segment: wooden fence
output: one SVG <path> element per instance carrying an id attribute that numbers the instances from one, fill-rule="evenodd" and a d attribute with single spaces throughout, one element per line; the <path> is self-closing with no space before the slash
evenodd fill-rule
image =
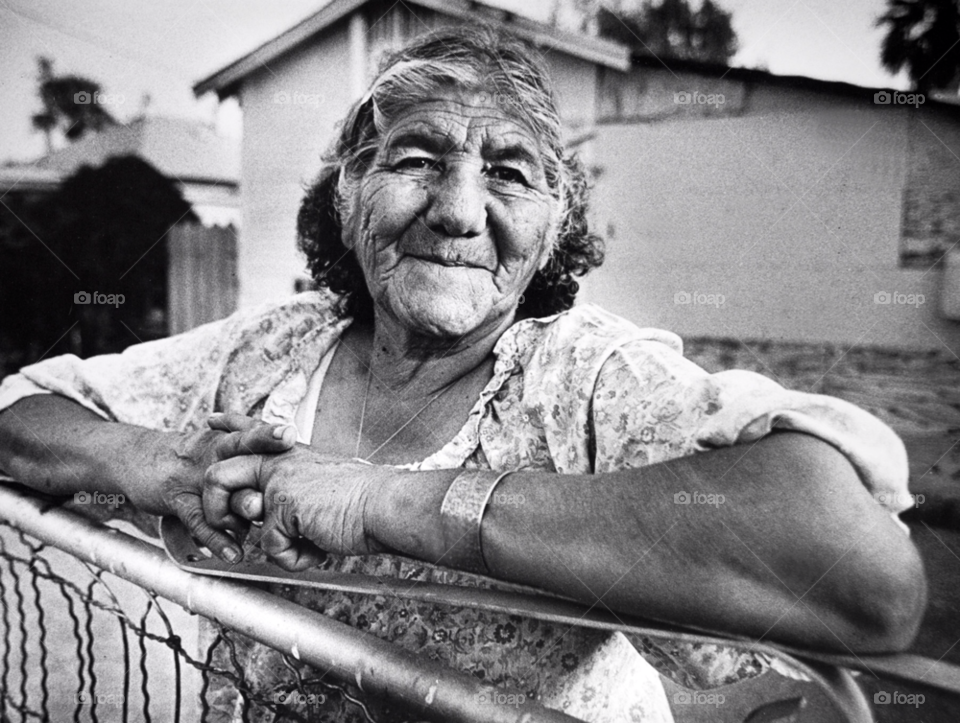
<path id="1" fill-rule="evenodd" d="M 237 234 L 233 228 L 210 228 L 194 224 L 182 224 L 173 228 L 169 235 L 168 292 L 168 329 L 171 336 L 205 323 L 226 317 L 236 309 L 238 294 L 237 271 Z"/>

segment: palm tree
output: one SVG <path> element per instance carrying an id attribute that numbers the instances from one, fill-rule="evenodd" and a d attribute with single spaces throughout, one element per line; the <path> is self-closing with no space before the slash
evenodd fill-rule
<path id="1" fill-rule="evenodd" d="M 48 154 L 53 150 L 53 132 L 58 128 L 69 141 L 77 140 L 89 131 L 97 131 L 117 122 L 104 107 L 95 101 L 101 89 L 99 84 L 84 77 L 72 75 L 58 76 L 53 73 L 53 61 L 41 56 L 38 60 L 38 90 L 43 110 L 32 117 L 33 127 L 45 135 Z"/>
<path id="2" fill-rule="evenodd" d="M 888 0 L 888 9 L 877 21 L 877 26 L 886 26 L 887 32 L 881 47 L 881 62 L 888 71 L 896 74 L 905 68 L 915 89 L 925 93 L 938 90 L 956 94 L 960 88 L 960 0 Z"/>
<path id="3" fill-rule="evenodd" d="M 686 59 L 725 64 L 729 62 L 737 50 L 737 37 L 732 25 L 732 13 L 725 11 L 712 0 L 703 0 L 698 9 L 694 9 L 689 0 L 660 0 L 656 4 L 651 0 L 641 2 L 601 3 L 595 12 L 599 35 L 632 47 L 638 52 L 668 59 Z"/>

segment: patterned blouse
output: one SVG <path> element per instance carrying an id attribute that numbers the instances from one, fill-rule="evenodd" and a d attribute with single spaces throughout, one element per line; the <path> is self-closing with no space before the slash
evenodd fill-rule
<path id="1" fill-rule="evenodd" d="M 682 344 L 676 334 L 642 328 L 588 303 L 552 317 L 515 322 L 496 343 L 494 372 L 459 433 L 414 470 L 456 467 L 585 474 L 635 468 L 720 447 L 757 441 L 775 426 L 816 435 L 847 455 L 864 484 L 892 514 L 908 507 L 906 452 L 897 435 L 873 416 L 841 399 L 787 390 L 752 371 L 706 372 L 682 356 Z M 657 672 L 699 690 L 757 675 L 771 664 L 765 657 L 712 646 L 655 643 L 622 634 L 572 627 L 485 611 L 280 586 L 273 591 L 374 635 L 585 721 L 673 721 Z M 122 353 L 82 360 L 68 354 L 24 368 L 0 384 L 0 410 L 26 396 L 54 392 L 76 401 L 106 419 L 176 433 L 203 428 L 212 411 L 245 413 L 263 420 L 292 425 L 311 378 L 326 353 L 351 323 L 335 313 L 334 298 L 320 292 L 301 294 L 281 303 L 236 313 L 228 318 L 173 337 L 130 347 Z M 279 717 L 265 711 L 262 720 L 281 720 L 283 709 L 320 721 L 415 721 L 415 716 L 346 687 L 348 695 L 323 687 L 323 695 L 294 696 L 299 701 L 281 709 Z M 328 557 L 324 568 L 377 575 L 476 585 L 479 578 L 390 556 Z M 279 653 L 248 640 L 237 647 L 249 683 L 268 697 L 271 691 L 290 691 L 295 683 Z M 212 693 L 211 721 L 234 721 L 240 708 L 236 692 L 225 685 Z M 363 699 L 367 713 L 349 699 Z"/>

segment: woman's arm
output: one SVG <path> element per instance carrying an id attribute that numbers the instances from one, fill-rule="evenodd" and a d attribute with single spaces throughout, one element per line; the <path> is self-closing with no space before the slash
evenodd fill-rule
<path id="1" fill-rule="evenodd" d="M 498 487 L 482 523 L 482 543 L 486 561 L 494 576 L 546 589 L 614 610 L 714 630 L 848 652 L 897 650 L 907 647 L 916 634 L 926 603 L 926 585 L 921 559 L 910 541 L 866 491 L 844 456 L 819 439 L 796 433 L 778 433 L 753 444 L 707 452 L 643 468 L 595 476 L 519 473 L 508 476 Z M 367 533 L 381 545 L 410 556 L 443 564 L 445 549 L 440 529 L 440 506 L 447 488 L 458 470 L 393 474 L 369 492 Z M 679 504 L 681 493 L 692 496 L 689 504 Z"/>
<path id="2" fill-rule="evenodd" d="M 177 514 L 201 542 L 222 557 L 228 548 L 240 553 L 231 538 L 207 525 L 202 511 L 201 496 L 203 476 L 208 466 L 239 451 L 277 452 L 289 449 L 296 439 L 290 431 L 278 438 L 272 436 L 275 428 L 238 415 L 226 415 L 236 431 L 232 433 L 210 429 L 181 434 L 161 432 L 126 424 L 109 422 L 68 398 L 50 394 L 26 397 L 0 413 L 0 469 L 21 483 L 48 494 L 68 496 L 80 491 L 123 496 L 138 509 L 156 515 Z M 217 429 L 227 429 L 227 424 L 220 424 Z"/>

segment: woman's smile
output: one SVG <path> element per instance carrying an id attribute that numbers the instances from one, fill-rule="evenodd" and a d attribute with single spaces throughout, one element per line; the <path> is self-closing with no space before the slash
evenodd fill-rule
<path id="1" fill-rule="evenodd" d="M 407 233 L 399 243 L 401 256 L 403 257 L 448 267 L 462 267 L 482 269 L 492 273 L 496 271 L 496 251 L 492 240 L 483 236 L 469 239 L 443 238 L 423 226 L 421 233 Z"/>

